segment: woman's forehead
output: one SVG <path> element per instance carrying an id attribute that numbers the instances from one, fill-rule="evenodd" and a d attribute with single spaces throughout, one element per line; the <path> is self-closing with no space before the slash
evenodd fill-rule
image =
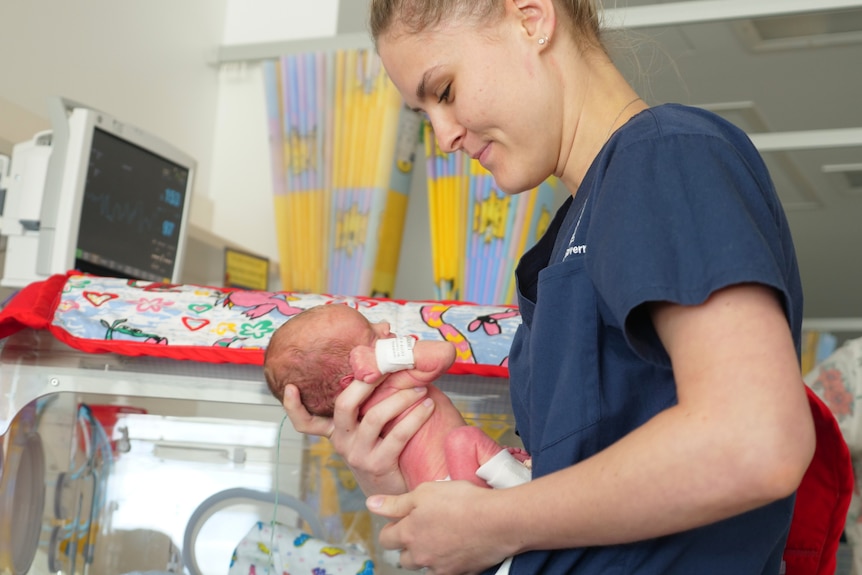
<path id="1" fill-rule="evenodd" d="M 450 31 L 435 33 L 423 32 L 412 34 L 387 35 L 378 42 L 378 52 L 390 78 L 408 100 L 412 99 L 423 77 L 429 70 L 444 63 L 449 64 L 463 52 L 458 48 L 463 41 L 464 35 Z"/>

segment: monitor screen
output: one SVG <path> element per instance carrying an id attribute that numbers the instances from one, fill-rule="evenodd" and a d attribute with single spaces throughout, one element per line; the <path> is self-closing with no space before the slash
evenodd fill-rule
<path id="1" fill-rule="evenodd" d="M 41 276 L 63 273 L 72 269 L 97 275 L 154 281 L 180 283 L 193 178 L 196 162 L 192 158 L 162 139 L 102 112 L 58 98 L 52 110 L 52 149 L 47 171 L 41 208 L 36 273 Z"/>
<path id="2" fill-rule="evenodd" d="M 97 127 L 94 130 L 80 216 L 74 267 L 81 271 L 98 275 L 158 281 L 171 281 L 176 260 L 189 173 L 189 169 Z"/>

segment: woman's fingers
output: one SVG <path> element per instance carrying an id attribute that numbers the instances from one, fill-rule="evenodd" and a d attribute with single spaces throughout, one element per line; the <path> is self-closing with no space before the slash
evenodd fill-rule
<path id="1" fill-rule="evenodd" d="M 295 430 L 301 433 L 329 437 L 332 435 L 333 427 L 333 421 L 329 418 L 310 414 L 301 402 L 299 395 L 299 390 L 293 385 L 287 385 L 284 390 L 283 403 L 284 408 Z"/>
<path id="2" fill-rule="evenodd" d="M 312 415 L 301 403 L 298 389 L 291 385 L 285 387 L 283 405 L 295 429 L 301 433 L 328 437 L 334 448 L 352 470 L 364 492 L 401 493 L 407 488 L 399 463 L 399 456 L 408 442 L 433 413 L 434 403 L 427 395 L 427 386 L 399 390 L 368 409 L 365 413 L 361 413 L 362 407 L 377 387 L 355 380 L 343 390 L 337 399 L 333 418 Z"/>
<path id="3" fill-rule="evenodd" d="M 336 399 L 333 420 L 336 429 L 338 433 L 348 433 L 353 432 L 357 428 L 360 417 L 360 410 L 362 405 L 371 395 L 374 392 L 375 386 L 367 384 L 359 380 L 353 380 L 339 395 Z"/>
<path id="4" fill-rule="evenodd" d="M 342 436 L 352 436 L 351 443 L 363 443 L 370 448 L 378 443 L 387 424 L 394 421 L 427 394 L 427 387 L 422 387 L 400 390 L 374 406 L 360 419 L 360 408 L 374 390 L 374 386 L 355 380 L 342 393 L 336 401 L 335 413 L 333 418 L 312 415 L 301 403 L 298 389 L 292 385 L 286 385 L 284 392 L 283 406 L 294 428 L 301 433 L 329 437 L 335 434 Z M 383 441 L 388 451 L 393 450 L 397 456 L 403 447 L 429 417 L 433 411 L 434 403 L 429 397 L 408 412 L 387 434 Z"/>
<path id="5" fill-rule="evenodd" d="M 487 507 L 488 498 L 497 497 L 507 490 L 482 489 L 464 481 L 424 482 L 408 493 L 396 495 L 372 495 L 365 500 L 368 511 L 391 520 L 380 531 L 378 540 L 382 548 L 400 551 L 400 564 L 408 569 L 427 568 L 430 572 L 442 574 L 456 574 L 477 573 L 505 559 L 506 552 L 497 538 L 477 527 L 475 508 Z"/>
<path id="6" fill-rule="evenodd" d="M 435 404 L 430 397 L 426 397 L 418 405 L 405 414 L 403 418 L 396 422 L 381 440 L 378 449 L 383 457 L 394 453 L 397 458 L 407 443 L 428 420 L 434 411 Z M 413 395 L 413 403 L 416 403 L 416 394 L 425 387 L 414 390 L 404 390 L 400 392 L 404 394 L 404 401 Z M 401 413 L 405 412 L 402 408 Z"/>
<path id="7" fill-rule="evenodd" d="M 400 466 L 399 457 L 405 445 L 433 412 L 433 402 L 425 403 L 426 388 L 399 390 L 372 406 L 360 416 L 360 407 L 375 387 L 360 381 L 354 381 L 342 393 L 337 401 L 334 420 L 335 425 L 331 440 L 335 449 L 342 457 L 353 472 L 364 493 L 401 493 L 407 488 Z"/>

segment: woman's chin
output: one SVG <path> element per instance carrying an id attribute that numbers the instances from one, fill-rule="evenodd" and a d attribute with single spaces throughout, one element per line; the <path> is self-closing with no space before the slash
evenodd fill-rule
<path id="1" fill-rule="evenodd" d="M 516 195 L 531 190 L 537 186 L 527 184 L 522 181 L 518 182 L 509 181 L 504 179 L 497 179 L 495 175 L 495 182 L 497 189 L 507 195 Z"/>

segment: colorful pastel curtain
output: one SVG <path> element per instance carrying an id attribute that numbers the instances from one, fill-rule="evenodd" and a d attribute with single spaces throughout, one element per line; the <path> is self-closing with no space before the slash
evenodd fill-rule
<path id="1" fill-rule="evenodd" d="M 374 51 L 361 49 L 287 55 L 263 64 L 274 189 L 274 203 L 282 289 L 286 291 L 356 295 L 390 296 L 393 292 L 414 157 L 422 120 L 405 107 Z"/>
<path id="2" fill-rule="evenodd" d="M 476 161 L 462 153 L 446 154 L 437 146 L 430 125 L 426 123 L 424 131 L 433 271 L 436 299 L 466 301 L 486 305 L 515 304 L 514 268 L 519 258 L 546 231 L 554 211 L 556 179 L 551 178 L 533 190 L 515 195 L 507 195 L 498 189 L 491 174 Z"/>

